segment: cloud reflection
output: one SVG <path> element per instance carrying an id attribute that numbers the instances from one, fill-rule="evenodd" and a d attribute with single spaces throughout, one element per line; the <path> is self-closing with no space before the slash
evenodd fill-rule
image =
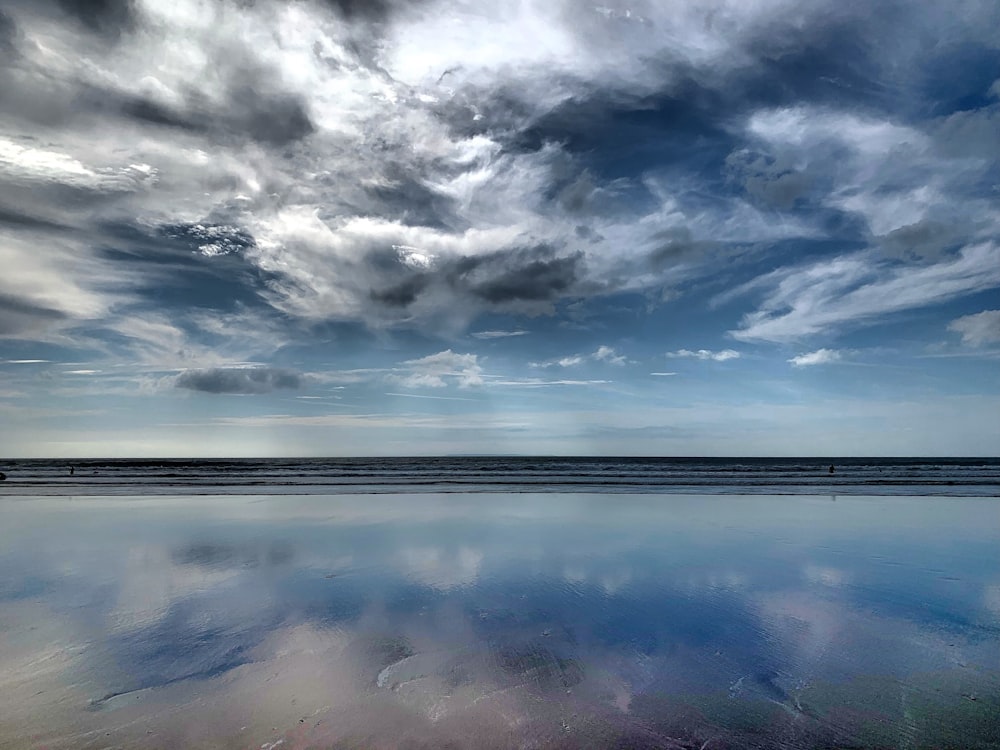
<path id="1" fill-rule="evenodd" d="M 115 742 L 133 747 L 197 747 L 225 741 L 256 747 L 280 741 L 288 748 L 342 744 L 487 747 L 564 746 L 697 747 L 715 737 L 732 747 L 746 747 L 755 736 L 801 748 L 835 743 L 875 744 L 872 720 L 894 738 L 912 731 L 929 742 L 946 742 L 950 724 L 969 732 L 992 731 L 988 711 L 996 706 L 999 611 L 995 579 L 997 530 L 985 524 L 993 508 L 979 500 L 959 500 L 943 518 L 933 500 L 855 498 L 832 504 L 813 498 L 665 498 L 610 496 L 426 496 L 88 501 L 9 505 L 0 579 L 0 682 L 6 697 L 0 740 L 17 744 L 30 736 L 59 747 L 88 747 L 88 738 L 110 732 Z M 906 501 L 907 525 L 873 522 Z M 919 714 L 901 707 L 909 695 L 922 696 Z"/>

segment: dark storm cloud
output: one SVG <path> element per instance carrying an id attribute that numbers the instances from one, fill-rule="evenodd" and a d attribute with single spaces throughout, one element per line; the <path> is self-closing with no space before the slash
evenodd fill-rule
<path id="1" fill-rule="evenodd" d="M 0 225 L 6 225 L 14 229 L 30 230 L 67 231 L 71 228 L 65 224 L 0 205 Z"/>
<path id="2" fill-rule="evenodd" d="M 92 31 L 111 36 L 117 36 L 134 26 L 134 8 L 132 0 L 57 0 L 58 7 L 66 13 Z"/>
<path id="3" fill-rule="evenodd" d="M 290 93 L 261 91 L 251 83 L 243 83 L 230 91 L 229 118 L 235 129 L 243 131 L 256 141 L 274 146 L 282 146 L 306 137 L 314 132 L 315 128 L 303 100 L 296 95 Z"/>
<path id="4" fill-rule="evenodd" d="M 197 133 L 207 133 L 210 129 L 210 120 L 205 116 L 198 113 L 184 113 L 176 111 L 147 97 L 123 95 L 113 92 L 94 90 L 84 97 L 90 100 L 91 105 L 98 109 L 105 109 L 117 100 L 121 113 L 127 117 L 153 125 L 191 131 Z"/>
<path id="5" fill-rule="evenodd" d="M 566 294 L 583 275 L 584 255 L 580 252 L 565 256 L 557 257 L 551 248 L 543 247 L 481 256 L 468 256 L 455 261 L 446 273 L 450 283 L 492 304 L 500 305 L 519 302 L 547 302 Z"/>
<path id="6" fill-rule="evenodd" d="M 370 291 L 370 297 L 372 301 L 383 304 L 389 307 L 407 307 L 415 301 L 420 293 L 426 289 L 429 283 L 428 274 L 419 274 L 387 288 Z"/>
<path id="7" fill-rule="evenodd" d="M 393 16 L 418 6 L 426 4 L 425 0 L 322 0 L 323 4 L 331 8 L 340 16 L 349 21 L 380 22 L 385 22 Z"/>
<path id="8" fill-rule="evenodd" d="M 17 46 L 18 36 L 18 28 L 13 18 L 0 9 L 0 53 L 9 60 L 18 54 Z"/>
<path id="9" fill-rule="evenodd" d="M 533 308 L 539 303 L 549 303 L 568 294 L 584 276 L 584 257 L 582 252 L 559 256 L 550 246 L 524 248 L 481 255 L 443 259 L 424 268 L 416 268 L 407 264 L 399 252 L 373 251 L 365 258 L 368 269 L 382 280 L 382 284 L 373 285 L 368 294 L 370 300 L 389 308 L 406 308 L 422 297 L 433 295 L 441 300 L 454 298 L 456 294 L 492 306 L 504 307 L 526 305 Z"/>
<path id="10" fill-rule="evenodd" d="M 90 108 L 108 114 L 118 114 L 139 123 L 180 130 L 215 138 L 225 138 L 229 136 L 245 137 L 262 144 L 279 147 L 302 139 L 314 132 L 315 128 L 304 101 L 296 94 L 268 90 L 266 83 L 247 80 L 232 86 L 221 104 L 211 102 L 196 92 L 191 92 L 184 108 L 173 108 L 147 97 L 88 87 L 81 90 L 81 102 Z"/>
<path id="11" fill-rule="evenodd" d="M 17 337 L 39 333 L 53 325 L 65 320 L 67 316 L 63 312 L 39 305 L 29 300 L 0 292 L 0 337 Z"/>
<path id="12" fill-rule="evenodd" d="M 409 226 L 425 226 L 437 229 L 460 228 L 453 199 L 428 186 L 420 173 L 398 164 L 390 164 L 384 166 L 379 182 L 365 190 L 372 203 L 370 209 L 375 215 L 391 218 Z"/>
<path id="13" fill-rule="evenodd" d="M 185 371 L 176 377 L 175 387 L 214 394 L 265 394 L 277 389 L 297 389 L 302 386 L 303 378 L 301 374 L 286 369 L 259 367 L 261 368 L 216 368 Z"/>

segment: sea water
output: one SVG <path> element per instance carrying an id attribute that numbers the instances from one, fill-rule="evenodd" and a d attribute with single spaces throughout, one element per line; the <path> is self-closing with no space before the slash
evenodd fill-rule
<path id="1" fill-rule="evenodd" d="M 103 748 L 527 747 L 660 748 L 996 747 L 1000 737 L 1000 506 L 995 498 L 835 495 L 483 492 L 464 493 L 149 495 L 0 496 L 0 748 Z"/>

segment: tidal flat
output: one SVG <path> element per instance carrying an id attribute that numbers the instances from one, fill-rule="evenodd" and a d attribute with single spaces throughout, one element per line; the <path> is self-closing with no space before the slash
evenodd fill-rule
<path id="1" fill-rule="evenodd" d="M 425 493 L 412 494 L 0 497 L 0 748 L 282 748 L 752 748 L 1000 748 L 1000 499 L 976 497 Z"/>

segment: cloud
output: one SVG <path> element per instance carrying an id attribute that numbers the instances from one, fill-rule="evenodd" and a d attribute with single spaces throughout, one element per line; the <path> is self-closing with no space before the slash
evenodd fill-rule
<path id="1" fill-rule="evenodd" d="M 948 325 L 948 329 L 961 334 L 963 343 L 974 346 L 1000 342 L 1000 310 L 985 310 L 979 313 L 968 315 L 955 319 Z"/>
<path id="2" fill-rule="evenodd" d="M 532 367 L 574 367 L 589 361 L 602 362 L 616 366 L 624 366 L 628 361 L 624 355 L 619 355 L 614 348 L 602 344 L 593 352 L 589 354 L 575 354 L 543 362 L 530 363 Z"/>
<path id="3" fill-rule="evenodd" d="M 488 381 L 488 385 L 494 386 L 535 388 L 539 387 L 556 386 L 579 386 L 608 384 L 613 381 L 598 379 L 585 380 L 573 379 L 564 379 L 544 380 L 536 378 L 522 378 L 512 379 L 502 378 Z"/>
<path id="4" fill-rule="evenodd" d="M 0 137 L 0 174 L 5 180 L 24 185 L 50 185 L 83 191 L 111 194 L 132 191 L 156 181 L 156 172 L 146 165 L 132 165 L 121 167 L 92 167 L 68 154 L 54 150 L 38 148 Z"/>
<path id="5" fill-rule="evenodd" d="M 955 257 L 934 264 L 901 266 L 884 262 L 869 252 L 856 253 L 797 267 L 781 269 L 758 278 L 743 290 L 766 288 L 764 299 L 757 310 L 744 315 L 740 328 L 729 332 L 739 340 L 793 341 L 840 328 L 877 323 L 889 314 L 942 302 L 961 296 L 992 288 L 1000 284 L 1000 245 L 990 242 L 966 247 Z"/>
<path id="6" fill-rule="evenodd" d="M 7 295 L 0 292 L 0 337 L 32 337 L 37 336 L 50 326 L 66 319 L 66 314 L 60 310 L 51 308 L 25 299 Z"/>
<path id="7" fill-rule="evenodd" d="M 415 388 L 427 387 L 440 388 L 453 383 L 461 388 L 483 385 L 483 371 L 476 354 L 458 354 L 449 349 L 422 358 L 406 361 L 402 364 L 409 371 L 402 375 L 390 375 L 389 378 L 406 387 Z"/>
<path id="8" fill-rule="evenodd" d="M 492 339 L 523 336 L 527 335 L 530 331 L 520 330 L 514 330 L 510 331 L 502 330 L 486 330 L 484 331 L 473 332 L 471 335 L 476 338 L 488 340 Z"/>
<path id="9" fill-rule="evenodd" d="M 248 266 L 242 282 L 262 281 L 261 296 L 281 313 L 309 320 L 352 320 L 378 327 L 397 325 L 459 330 L 484 310 L 550 315 L 560 300 L 661 284 L 665 275 L 696 277 L 711 271 L 705 255 L 722 242 L 798 232 L 791 222 L 779 227 L 740 199 L 713 206 L 686 204 L 677 197 L 694 193 L 652 173 L 609 178 L 569 141 L 570 130 L 584 135 L 614 111 L 680 106 L 697 69 L 708 73 L 692 91 L 710 99 L 729 87 L 725 76 L 764 61 L 750 43 L 780 12 L 781 3 L 725 4 L 725 25 L 698 7 L 604 12 L 530 2 L 516 9 L 445 2 L 251 3 L 232 11 L 219 4 L 103 2 L 96 4 L 62 0 L 64 17 L 16 1 L 13 43 L 24 58 L 17 77 L 4 80 L 11 133 L 45 127 L 47 137 L 4 144 L 5 179 L 20 190 L 9 214 L 51 233 L 63 222 L 83 224 L 90 235 L 82 253 L 108 265 L 95 248 L 106 246 L 109 220 L 155 228 L 206 256 L 239 255 Z M 73 281 L 100 298 L 107 293 L 96 274 Z M 79 25 L 116 37 L 113 45 L 85 38 Z M 571 118 L 575 105 L 590 110 L 595 117 Z M 666 236 L 687 236 L 684 253 Z M 23 42 L 43 35 L 45 48 Z M 395 255 L 396 248 L 420 248 L 413 254 Z M 150 261 L 163 250 L 136 255 Z M 68 310 L 70 326 L 83 317 Z"/>
<path id="10" fill-rule="evenodd" d="M 582 253 L 557 258 L 552 248 L 540 247 L 484 256 L 467 256 L 456 261 L 450 271 L 451 281 L 465 287 L 474 295 L 492 304 L 499 305 L 522 302 L 548 302 L 560 296 L 573 286 L 581 272 L 579 267 L 583 259 Z"/>
<path id="11" fill-rule="evenodd" d="M 458 397 L 439 396 L 420 394 L 391 392 L 387 392 L 384 394 L 388 396 L 435 400 L 461 401 L 474 402 L 478 400 L 470 398 Z"/>
<path id="12" fill-rule="evenodd" d="M 11 60 L 15 58 L 17 54 L 18 28 L 16 24 L 10 16 L 0 10 L 0 50 L 2 50 L 8 55 Z"/>
<path id="13" fill-rule="evenodd" d="M 995 239 L 996 211 L 991 192 L 996 125 L 995 66 L 985 78 L 996 13 L 985 3 L 969 3 L 959 14 L 928 6 L 913 12 L 829 2 L 608 3 L 582 8 L 569 1 L 471 4 L 449 0 L 286 2 L 10 0 L 0 17 L 0 49 L 11 63 L 0 72 L 0 261 L 0 336 L 91 343 L 115 350 L 131 347 L 142 361 L 203 370 L 270 355 L 256 324 L 282 329 L 282 340 L 309 341 L 315 328 L 345 324 L 452 337 L 467 331 L 484 312 L 520 316 L 561 315 L 566 306 L 624 292 L 699 296 L 738 286 L 759 268 L 778 269 L 751 287 L 766 298 L 735 326 L 737 338 L 782 341 L 881 318 L 886 309 L 863 310 L 857 285 L 907 283 Z M 123 319 L 158 313 L 178 331 L 161 350 L 150 337 L 121 344 Z M 961 287 L 929 302 L 998 286 L 983 253 L 970 261 Z M 799 279 L 798 272 L 850 266 L 859 247 L 869 248 L 858 278 Z M 244 326 L 205 331 L 194 318 L 230 314 L 237 303 L 254 307 Z M 929 53 L 912 41 L 943 27 L 949 41 Z M 985 61 L 980 72 L 951 59 L 949 48 Z M 949 85 L 930 92 L 928 68 Z M 594 361 L 624 364 L 618 353 Z"/>
<path id="14" fill-rule="evenodd" d="M 626 364 L 627 360 L 625 356 L 617 353 L 614 348 L 602 344 L 591 356 L 592 359 L 617 366 L 622 366 Z"/>
<path id="15" fill-rule="evenodd" d="M 176 387 L 191 390 L 215 394 L 265 394 L 277 389 L 298 389 L 303 384 L 303 376 L 298 372 L 276 368 L 262 367 L 252 368 L 217 368 L 198 370 L 188 370 L 178 375 L 174 381 Z"/>
<path id="16" fill-rule="evenodd" d="M 675 351 L 665 353 L 668 358 L 693 358 L 701 360 L 708 360 L 720 362 L 740 358 L 741 354 L 737 351 L 728 349 L 717 351 L 713 351 L 705 349 L 694 351 L 686 349 L 682 349 Z"/>
<path id="17" fill-rule="evenodd" d="M 815 177 L 799 171 L 795 160 L 760 153 L 746 148 L 733 151 L 725 160 L 729 178 L 738 183 L 754 201 L 764 206 L 787 211 L 793 208 L 798 201 L 806 197 L 813 185 Z"/>
<path id="18" fill-rule="evenodd" d="M 132 26 L 134 19 L 133 1 L 129 0 L 64 0 L 57 0 L 57 4 L 60 9 L 91 31 L 115 37 Z"/>
<path id="19" fill-rule="evenodd" d="M 786 360 L 796 367 L 801 367 L 833 363 L 841 360 L 842 356 L 840 351 L 823 348 L 815 351 L 798 355 Z"/>
<path id="20" fill-rule="evenodd" d="M 188 243 L 197 248 L 202 255 L 213 257 L 241 251 L 254 246 L 254 239 L 244 231 L 235 226 L 214 224 L 192 223 L 194 224 L 166 225 L 160 227 L 160 231 L 164 236 L 181 240 Z"/>

